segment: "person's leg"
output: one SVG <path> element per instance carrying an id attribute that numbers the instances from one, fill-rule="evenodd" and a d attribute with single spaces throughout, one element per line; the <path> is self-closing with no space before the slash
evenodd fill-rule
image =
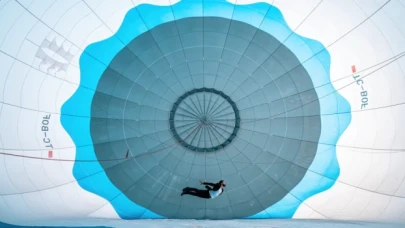
<path id="1" fill-rule="evenodd" d="M 190 192 L 194 192 L 199 190 L 197 188 L 193 188 L 187 187 L 183 189 L 181 196 L 184 196 L 182 195 L 186 194 Z"/>
<path id="2" fill-rule="evenodd" d="M 200 191 L 198 190 L 200 189 L 187 187 L 183 189 L 183 192 L 195 191 L 194 192 L 196 191 Z"/>
<path id="3" fill-rule="evenodd" d="M 182 195 L 185 194 L 196 196 L 202 198 L 204 198 L 209 199 L 210 197 L 209 191 L 207 190 L 192 189 L 196 191 L 187 191 L 182 193 Z"/>

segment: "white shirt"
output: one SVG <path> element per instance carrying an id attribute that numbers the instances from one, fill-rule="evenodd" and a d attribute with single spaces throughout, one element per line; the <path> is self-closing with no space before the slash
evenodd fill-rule
<path id="1" fill-rule="evenodd" d="M 222 192 L 223 191 L 221 187 L 220 189 L 216 191 L 212 190 L 209 190 L 209 191 L 211 198 L 214 198 L 220 195 Z"/>

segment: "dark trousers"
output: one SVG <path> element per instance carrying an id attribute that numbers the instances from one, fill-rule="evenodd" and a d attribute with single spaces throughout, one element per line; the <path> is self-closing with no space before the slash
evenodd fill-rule
<path id="1" fill-rule="evenodd" d="M 201 198 L 205 198 L 207 199 L 211 198 L 210 193 L 209 195 L 209 190 L 202 190 L 195 188 L 185 188 L 184 190 L 184 194 L 186 194 L 196 196 Z"/>

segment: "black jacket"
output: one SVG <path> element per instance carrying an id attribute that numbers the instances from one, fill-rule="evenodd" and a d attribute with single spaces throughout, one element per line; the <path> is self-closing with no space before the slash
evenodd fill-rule
<path id="1" fill-rule="evenodd" d="M 218 190 L 222 187 L 221 186 L 220 182 L 213 184 L 214 183 L 204 182 L 202 183 L 204 184 L 206 189 L 209 190 L 217 191 Z M 221 195 L 224 191 L 224 189 L 221 190 L 223 191 L 219 194 Z"/>

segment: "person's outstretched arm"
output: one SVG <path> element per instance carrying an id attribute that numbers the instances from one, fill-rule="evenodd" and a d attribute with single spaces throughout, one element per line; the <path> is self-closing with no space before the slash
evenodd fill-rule
<path id="1" fill-rule="evenodd" d="M 201 181 L 200 182 L 201 184 L 208 185 L 214 187 L 215 185 L 215 184 L 207 182 Z"/>

